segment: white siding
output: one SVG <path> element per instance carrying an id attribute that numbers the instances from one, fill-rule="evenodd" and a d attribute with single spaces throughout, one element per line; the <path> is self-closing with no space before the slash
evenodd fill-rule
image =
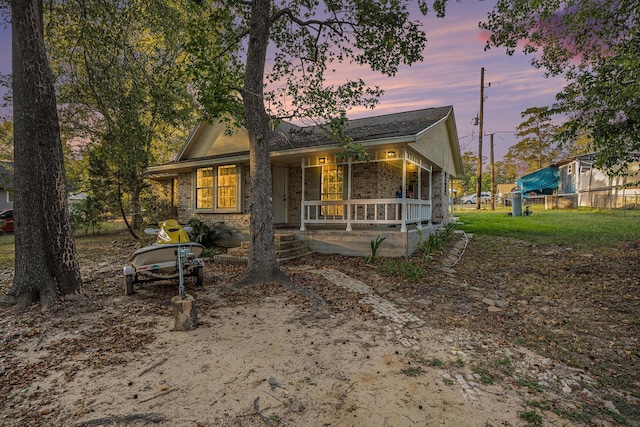
<path id="1" fill-rule="evenodd" d="M 245 131 L 240 129 L 235 129 L 232 135 L 226 135 L 226 124 L 219 122 L 213 125 L 202 123 L 193 136 L 186 150 L 182 155 L 181 160 L 195 159 L 224 154 L 229 154 L 241 152 L 249 150 L 249 141 Z"/>
<path id="2" fill-rule="evenodd" d="M 412 148 L 425 157 L 432 163 L 446 172 L 455 176 L 457 173 L 453 159 L 453 154 L 451 148 L 451 144 L 456 142 L 450 141 L 450 136 L 446 121 L 441 121 L 432 127 L 421 136 L 415 145 L 411 144 Z"/>

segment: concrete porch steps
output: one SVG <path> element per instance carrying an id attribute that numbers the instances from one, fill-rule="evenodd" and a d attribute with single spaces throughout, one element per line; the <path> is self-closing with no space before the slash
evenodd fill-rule
<path id="1" fill-rule="evenodd" d="M 276 255 L 276 259 L 279 264 L 311 254 L 312 252 L 302 241 L 297 239 L 295 234 L 276 234 L 274 237 L 274 243 Z M 249 241 L 243 241 L 241 246 L 229 249 L 226 254 L 220 254 L 213 257 L 215 261 L 223 264 L 234 265 L 246 265 L 248 261 Z"/>

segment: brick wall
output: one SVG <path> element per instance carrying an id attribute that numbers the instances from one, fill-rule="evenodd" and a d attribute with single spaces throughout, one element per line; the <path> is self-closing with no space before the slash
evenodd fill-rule
<path id="1" fill-rule="evenodd" d="M 248 165 L 242 165 L 242 183 L 241 185 L 242 213 L 211 213 L 193 212 L 195 192 L 193 186 L 193 172 L 180 173 L 178 177 L 178 221 L 185 223 L 192 218 L 196 218 L 210 225 L 220 221 L 224 222 L 226 226 L 236 228 L 241 230 L 249 228 L 249 186 L 250 178 Z"/>
<path id="2" fill-rule="evenodd" d="M 448 208 L 449 178 L 448 174 L 442 171 L 434 171 L 432 181 L 433 194 L 432 207 L 432 222 L 437 223 L 444 223 L 448 218 Z"/>
<path id="3" fill-rule="evenodd" d="M 371 162 L 369 163 L 363 163 L 352 165 L 353 173 L 352 198 L 359 199 L 394 198 L 401 185 L 402 179 L 402 169 L 390 165 L 392 164 L 385 162 Z"/>

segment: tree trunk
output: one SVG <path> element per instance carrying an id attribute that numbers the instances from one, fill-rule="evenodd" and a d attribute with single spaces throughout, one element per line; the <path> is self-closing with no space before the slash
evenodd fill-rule
<path id="1" fill-rule="evenodd" d="M 42 0 L 11 0 L 13 48 L 12 65 L 13 69 L 14 131 L 15 156 L 14 171 L 15 199 L 14 203 L 15 229 L 15 273 L 13 285 L 4 301 L 16 304 L 19 311 L 34 303 L 39 302 L 44 310 L 51 306 L 59 297 L 80 291 L 81 279 L 68 211 L 63 157 L 53 80 L 45 48 L 42 27 Z"/>
<path id="2" fill-rule="evenodd" d="M 141 229 L 142 220 L 141 205 L 140 198 L 142 181 L 137 179 L 132 189 L 131 194 L 131 210 L 132 214 L 131 227 L 135 230 Z"/>
<path id="3" fill-rule="evenodd" d="M 250 200 L 250 245 L 247 271 L 237 284 L 239 286 L 255 282 L 264 283 L 272 281 L 289 281 L 278 267 L 275 255 L 272 192 L 272 181 L 269 146 L 269 118 L 264 107 L 263 90 L 263 82 L 270 25 L 271 0 L 253 0 L 251 4 L 251 20 L 243 94 L 242 92 L 246 123 L 250 144 L 250 183 L 251 187 Z"/>

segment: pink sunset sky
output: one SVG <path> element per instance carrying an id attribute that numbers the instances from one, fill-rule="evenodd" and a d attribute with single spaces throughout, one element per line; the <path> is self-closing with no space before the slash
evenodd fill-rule
<path id="1" fill-rule="evenodd" d="M 520 114 L 528 108 L 550 106 L 555 100 L 555 95 L 562 90 L 565 83 L 562 77 L 544 78 L 544 70 L 533 68 L 530 64 L 531 57 L 518 53 L 513 56 L 507 56 L 504 49 L 483 50 L 489 33 L 478 28 L 478 22 L 484 20 L 495 4 L 496 0 L 465 0 L 460 2 L 452 1 L 448 4 L 445 19 L 437 19 L 433 13 L 422 19 L 428 40 L 422 63 L 403 68 L 394 78 L 382 78 L 364 69 L 361 76 L 370 84 L 377 84 L 387 90 L 376 109 L 377 113 L 388 113 L 423 108 L 453 105 L 455 114 L 461 151 L 478 153 L 479 127 L 474 125 L 474 119 L 480 111 L 480 90 L 481 68 L 485 68 L 483 157 L 489 158 L 489 133 L 495 133 L 494 142 L 496 160 L 500 159 L 518 139 L 515 135 L 515 128 L 524 120 Z M 372 114 L 369 110 L 350 114 L 352 118 Z M 558 125 L 562 122 L 554 119 Z"/>
<path id="2" fill-rule="evenodd" d="M 522 122 L 521 113 L 531 107 L 542 107 L 551 105 L 564 84 L 563 78 L 545 78 L 543 70 L 534 69 L 529 63 L 531 58 L 520 54 L 508 57 L 503 49 L 484 50 L 487 34 L 478 28 L 478 22 L 484 19 L 495 4 L 495 0 L 466 0 L 461 2 L 451 1 L 447 7 L 447 16 L 443 19 L 437 19 L 434 14 L 424 17 L 416 15 L 415 19 L 421 18 L 428 40 L 423 62 L 409 67 L 402 67 L 394 78 L 382 77 L 366 68 L 352 68 L 347 71 L 354 77 L 362 77 L 368 84 L 381 86 L 386 92 L 376 110 L 350 111 L 347 116 L 352 118 L 449 105 L 453 105 L 456 119 L 461 150 L 477 153 L 479 127 L 473 125 L 480 108 L 480 80 L 481 68 L 485 67 L 485 87 L 483 157 L 489 157 L 489 133 L 495 132 L 494 140 L 496 160 L 500 159 L 518 139 L 515 135 L 515 128 Z M 11 73 L 11 41 L 10 28 L 0 28 L 0 73 Z"/>

